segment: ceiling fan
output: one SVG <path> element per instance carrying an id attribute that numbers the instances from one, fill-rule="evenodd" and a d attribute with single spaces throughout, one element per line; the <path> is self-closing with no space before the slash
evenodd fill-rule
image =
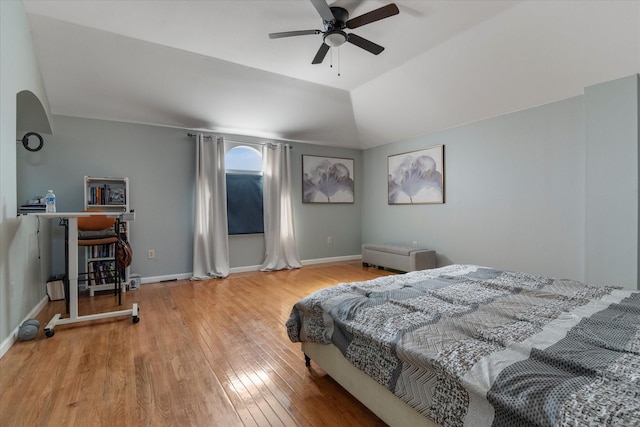
<path id="1" fill-rule="evenodd" d="M 347 34 L 344 30 L 345 28 L 352 29 L 357 28 L 376 21 L 390 17 L 399 13 L 398 7 L 392 3 L 351 19 L 349 19 L 349 12 L 344 8 L 335 6 L 329 7 L 325 0 L 310 0 L 320 15 L 323 20 L 324 31 L 318 30 L 305 30 L 270 33 L 269 38 L 273 39 L 304 35 L 323 34 L 323 41 L 311 64 L 318 64 L 322 63 L 327 53 L 331 47 L 337 47 L 347 42 L 359 47 L 375 55 L 380 54 L 385 48 L 364 38 L 352 33 Z"/>

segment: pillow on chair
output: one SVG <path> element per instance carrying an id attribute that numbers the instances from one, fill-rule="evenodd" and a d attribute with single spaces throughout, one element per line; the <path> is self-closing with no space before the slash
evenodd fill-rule
<path id="1" fill-rule="evenodd" d="M 78 239 L 99 239 L 109 237 L 116 237 L 117 235 L 113 229 L 114 228 L 109 228 L 111 229 L 107 229 L 96 231 L 88 231 L 78 230 Z"/>

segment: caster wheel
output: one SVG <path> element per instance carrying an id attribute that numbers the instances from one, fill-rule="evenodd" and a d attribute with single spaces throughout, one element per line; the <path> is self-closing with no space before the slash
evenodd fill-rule
<path id="1" fill-rule="evenodd" d="M 45 333 L 46 337 L 50 337 L 54 336 L 55 333 L 54 330 L 50 329 L 46 329 L 48 330 L 45 330 Z"/>
<path id="2" fill-rule="evenodd" d="M 132 318 L 132 322 L 135 324 L 139 323 L 140 319 L 138 316 L 133 316 Z"/>

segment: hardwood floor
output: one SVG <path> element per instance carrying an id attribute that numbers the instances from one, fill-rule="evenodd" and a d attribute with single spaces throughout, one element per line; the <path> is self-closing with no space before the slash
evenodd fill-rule
<path id="1" fill-rule="evenodd" d="M 284 325 L 295 302 L 312 291 L 341 282 L 366 280 L 391 273 L 361 266 L 358 261 L 307 266 L 297 270 L 266 273 L 258 272 L 232 274 L 229 278 L 196 282 L 187 280 L 143 285 L 140 289 L 124 294 L 123 305 L 126 309 L 136 302 L 140 305 L 140 323 L 134 325 L 129 318 L 118 318 L 56 327 L 54 337 L 45 339 L 42 326 L 35 340 L 15 343 L 0 361 L 0 426 L 6 426 L 284 426 L 383 426 L 383 422 L 353 398 L 313 363 L 311 369 L 305 367 L 299 344 L 289 342 Z M 113 294 L 80 299 L 80 314 L 118 309 Z M 37 317 L 43 326 L 55 313 L 64 311 L 64 301 L 50 302 Z"/>

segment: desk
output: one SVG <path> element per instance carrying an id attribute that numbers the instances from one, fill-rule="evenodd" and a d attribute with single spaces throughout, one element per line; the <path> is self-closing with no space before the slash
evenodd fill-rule
<path id="1" fill-rule="evenodd" d="M 138 306 L 135 302 L 131 309 L 79 316 L 78 309 L 78 217 L 85 217 L 95 215 L 106 215 L 112 217 L 116 217 L 122 214 L 120 213 L 89 212 L 59 212 L 55 213 L 31 213 L 27 215 L 37 216 L 43 218 L 60 218 L 68 220 L 68 258 L 67 265 L 69 288 L 69 318 L 63 318 L 61 313 L 56 314 L 45 327 L 45 334 L 48 338 L 54 335 L 54 326 L 60 325 L 128 315 L 131 315 L 133 323 L 138 323 L 139 319 L 138 312 Z"/>

